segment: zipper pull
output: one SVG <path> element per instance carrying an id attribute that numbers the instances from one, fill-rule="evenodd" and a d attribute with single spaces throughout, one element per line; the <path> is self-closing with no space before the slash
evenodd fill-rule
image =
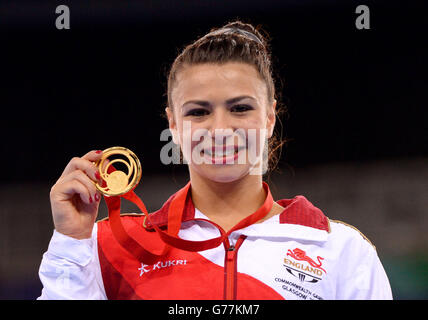
<path id="1" fill-rule="evenodd" d="M 236 246 L 232 245 L 227 249 L 227 260 L 233 260 L 235 256 L 235 247 Z"/>

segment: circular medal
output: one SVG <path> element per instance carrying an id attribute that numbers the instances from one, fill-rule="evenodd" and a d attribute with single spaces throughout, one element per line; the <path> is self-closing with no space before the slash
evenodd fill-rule
<path id="1" fill-rule="evenodd" d="M 137 185 L 141 178 L 141 165 L 139 160 L 133 152 L 127 148 L 116 146 L 104 150 L 101 159 L 95 163 L 99 170 L 100 176 L 104 182 L 101 186 L 98 182 L 94 184 L 98 190 L 107 196 L 118 196 L 127 193 Z"/>

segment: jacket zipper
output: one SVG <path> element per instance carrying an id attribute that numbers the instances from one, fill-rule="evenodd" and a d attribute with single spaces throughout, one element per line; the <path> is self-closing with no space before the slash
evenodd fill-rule
<path id="1" fill-rule="evenodd" d="M 247 236 L 241 235 L 239 239 L 237 240 L 235 245 L 230 245 L 228 238 L 227 240 L 226 247 L 225 262 L 224 266 L 225 270 L 224 291 L 224 300 L 236 300 L 237 288 L 236 290 L 237 284 L 237 252 L 242 243 Z"/>

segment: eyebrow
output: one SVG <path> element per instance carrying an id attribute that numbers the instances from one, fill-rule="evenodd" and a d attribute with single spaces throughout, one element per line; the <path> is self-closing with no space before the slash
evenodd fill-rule
<path id="1" fill-rule="evenodd" d="M 202 100 L 190 100 L 186 102 L 181 106 L 183 107 L 186 105 L 191 103 L 199 105 L 204 107 L 208 107 L 212 104 L 210 102 Z M 250 96 L 244 95 L 236 97 L 226 100 L 226 104 L 229 105 L 237 102 L 244 99 L 248 98 L 253 100 L 257 100 L 256 99 Z"/>

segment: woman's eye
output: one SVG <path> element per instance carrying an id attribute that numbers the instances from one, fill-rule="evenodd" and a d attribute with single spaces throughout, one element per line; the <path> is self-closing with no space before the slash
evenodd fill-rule
<path id="1" fill-rule="evenodd" d="M 204 109 L 193 109 L 186 112 L 185 116 L 188 116 L 201 117 L 209 114 L 208 110 Z"/>
<path id="2" fill-rule="evenodd" d="M 253 109 L 253 107 L 249 105 L 243 104 L 239 104 L 241 105 L 236 105 L 231 108 L 231 112 L 243 112 L 248 111 Z"/>

